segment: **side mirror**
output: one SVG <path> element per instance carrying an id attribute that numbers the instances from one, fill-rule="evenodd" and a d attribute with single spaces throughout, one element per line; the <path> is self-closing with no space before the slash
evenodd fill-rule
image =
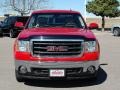
<path id="1" fill-rule="evenodd" d="M 15 27 L 20 28 L 24 28 L 24 26 L 23 22 L 16 22 L 15 25 Z"/>
<path id="2" fill-rule="evenodd" d="M 90 23 L 88 27 L 90 29 L 98 29 L 99 27 L 100 26 L 96 23 Z"/>

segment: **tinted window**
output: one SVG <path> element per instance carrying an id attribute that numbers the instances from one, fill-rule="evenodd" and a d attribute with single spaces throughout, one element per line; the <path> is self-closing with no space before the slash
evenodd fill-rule
<path id="1" fill-rule="evenodd" d="M 3 24 L 7 24 L 8 22 L 8 18 L 4 18 L 6 19 L 4 20 Z"/>
<path id="2" fill-rule="evenodd" d="M 84 28 L 85 26 L 85 24 L 82 18 L 79 14 L 35 14 L 34 16 L 33 14 L 29 22 L 28 27 L 28 28 L 41 27 L 63 27 L 78 28 Z"/>
<path id="3" fill-rule="evenodd" d="M 25 25 L 29 17 L 18 17 L 17 20 L 17 22 L 23 22 L 24 26 Z"/>
<path id="4" fill-rule="evenodd" d="M 14 24 L 16 19 L 16 17 L 9 17 L 8 20 L 8 24 Z"/>

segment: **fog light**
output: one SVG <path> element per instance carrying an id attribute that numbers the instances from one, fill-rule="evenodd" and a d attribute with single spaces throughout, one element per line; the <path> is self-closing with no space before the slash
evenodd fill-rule
<path id="1" fill-rule="evenodd" d="M 25 66 L 21 66 L 19 71 L 21 71 L 19 72 L 23 74 L 27 73 L 27 68 Z"/>
<path id="2" fill-rule="evenodd" d="M 95 72 L 95 67 L 91 66 L 90 67 L 89 66 L 87 70 L 90 74 L 94 74 Z"/>

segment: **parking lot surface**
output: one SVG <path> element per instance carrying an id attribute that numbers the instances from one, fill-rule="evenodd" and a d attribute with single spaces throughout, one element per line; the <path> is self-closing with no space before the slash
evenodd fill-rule
<path id="1" fill-rule="evenodd" d="M 100 43 L 101 50 L 100 65 L 101 68 L 97 79 L 96 81 L 87 80 L 83 80 L 65 81 L 39 81 L 33 80 L 35 81 L 29 81 L 21 83 L 19 83 L 15 80 L 14 67 L 13 49 L 13 44 L 15 40 L 8 37 L 0 37 L 0 90 L 62 90 L 60 89 L 65 90 L 120 90 L 120 37 L 115 37 L 109 32 L 104 32 L 96 31 L 94 32 L 98 39 Z"/>

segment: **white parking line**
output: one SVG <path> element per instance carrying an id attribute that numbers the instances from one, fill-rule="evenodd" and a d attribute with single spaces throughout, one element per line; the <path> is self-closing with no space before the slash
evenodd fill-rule
<path id="1" fill-rule="evenodd" d="M 110 32 L 102 32 L 98 31 L 100 32 L 92 32 L 96 35 L 112 35 L 112 33 Z"/>

